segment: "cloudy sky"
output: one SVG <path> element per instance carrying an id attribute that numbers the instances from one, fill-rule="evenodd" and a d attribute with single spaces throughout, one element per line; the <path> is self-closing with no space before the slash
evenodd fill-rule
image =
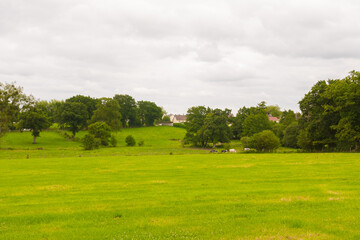
<path id="1" fill-rule="evenodd" d="M 130 94 L 137 100 L 151 100 L 162 106 L 170 113 L 185 113 L 188 107 L 199 105 L 233 109 L 235 113 L 239 107 L 256 105 L 260 100 L 287 109 L 298 110 L 298 102 L 317 80 L 342 78 L 352 70 L 360 70 L 360 1 L 355 0 L 197 0 L 69 0 L 0 0 L 0 82 L 15 82 L 24 87 L 25 92 L 41 99 L 65 99 L 77 94 L 88 95 L 95 97 L 111 97 L 116 94 Z"/>

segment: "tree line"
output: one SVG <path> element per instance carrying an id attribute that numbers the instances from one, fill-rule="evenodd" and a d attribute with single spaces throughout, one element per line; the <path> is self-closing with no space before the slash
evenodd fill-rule
<path id="1" fill-rule="evenodd" d="M 51 125 L 56 124 L 61 128 L 70 130 L 72 134 L 72 138 L 75 138 L 76 133 L 83 129 L 87 128 L 92 124 L 99 123 L 105 123 L 100 127 L 113 131 L 117 131 L 122 128 L 135 127 L 152 126 L 163 117 L 164 111 L 161 107 L 150 101 L 136 101 L 132 96 L 116 94 L 113 98 L 93 98 L 89 96 L 77 95 L 62 101 L 57 100 L 43 101 L 37 100 L 32 96 L 25 95 L 22 88 L 12 83 L 0 83 L 0 137 L 10 130 L 21 129 L 19 130 L 27 129 L 31 131 L 34 138 L 34 143 L 42 130 L 49 128 Z M 98 129 L 100 125 L 92 127 Z M 101 142 L 106 142 L 103 138 Z"/>
<path id="2" fill-rule="evenodd" d="M 240 108 L 234 116 L 229 109 L 213 109 L 203 106 L 190 107 L 187 112 L 186 133 L 183 143 L 203 147 L 214 147 L 219 143 L 227 143 L 234 139 L 240 139 L 244 147 L 253 148 L 259 151 L 271 151 L 281 145 L 286 147 L 300 148 L 306 151 L 360 151 L 360 72 L 353 71 L 343 79 L 333 79 L 318 81 L 304 97 L 299 101 L 300 113 L 289 110 L 281 111 L 279 106 L 267 106 L 265 102 L 261 102 L 257 106 Z M 73 139 L 77 132 L 96 123 L 105 123 L 94 125 L 91 129 L 116 131 L 122 128 L 131 127 L 153 126 L 164 114 L 163 109 L 151 101 L 137 101 L 129 95 L 116 95 L 112 98 L 94 98 L 87 96 L 77 95 L 63 101 L 54 100 L 48 101 L 37 101 L 31 96 L 27 96 L 23 93 L 22 88 L 13 84 L 0 83 L 0 137 L 10 129 L 31 129 L 35 142 L 41 131 L 56 123 L 62 128 L 71 130 Z M 106 139 L 96 139 L 106 144 L 113 142 L 111 135 L 106 134 Z M 269 115 L 279 118 L 279 122 L 269 121 Z"/>
<path id="3" fill-rule="evenodd" d="M 349 75 L 342 79 L 318 81 L 299 103 L 301 114 L 290 110 L 281 111 L 279 106 L 267 106 L 264 101 L 253 107 L 246 107 L 240 108 L 234 117 L 229 109 L 222 110 L 201 106 L 192 107 L 188 109 L 187 116 L 185 143 L 203 147 L 214 146 L 218 143 L 227 143 L 234 139 L 240 139 L 244 147 L 254 148 L 260 151 L 271 151 L 281 146 L 296 148 L 300 148 L 306 151 L 360 151 L 360 72 L 352 71 Z M 279 117 L 279 122 L 269 121 L 269 116 Z"/>

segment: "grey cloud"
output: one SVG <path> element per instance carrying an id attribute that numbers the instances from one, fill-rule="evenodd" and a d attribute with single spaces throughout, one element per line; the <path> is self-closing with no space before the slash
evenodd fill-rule
<path id="1" fill-rule="evenodd" d="M 287 108 L 297 109 L 297 103 L 317 80 L 343 77 L 351 70 L 358 68 L 360 57 L 360 14 L 360 3 L 354 0 L 314 1 L 281 0 L 277 1 L 256 0 L 250 1 L 181 0 L 168 1 L 162 0 L 144 1 L 106 0 L 101 2 L 93 0 L 36 0 L 32 1 L 16 0 L 0 1 L 0 81 L 15 81 L 24 87 L 26 92 L 43 99 L 63 99 L 76 94 L 90 95 L 95 97 L 112 96 L 117 93 L 129 93 L 139 100 L 144 99 L 154 101 L 165 107 L 168 112 L 183 113 L 192 105 L 205 105 L 236 108 L 256 104 L 262 100 Z"/>

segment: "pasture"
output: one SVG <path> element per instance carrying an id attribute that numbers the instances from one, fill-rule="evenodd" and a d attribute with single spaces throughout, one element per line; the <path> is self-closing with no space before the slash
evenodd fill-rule
<path id="1" fill-rule="evenodd" d="M 288 154 L 208 154 L 117 156 L 47 157 L 10 159 L 5 157 L 0 157 L 0 239 L 147 239 L 360 239 L 360 154 Z"/>
<path id="2" fill-rule="evenodd" d="M 85 151 L 81 146 L 80 141 L 71 141 L 67 140 L 56 131 L 47 131 L 41 132 L 40 136 L 37 140 L 37 144 L 32 144 L 32 137 L 30 132 L 11 132 L 0 139 L 0 158 L 6 158 L 10 159 L 17 158 L 40 158 L 59 157 L 98 156 L 110 156 L 133 155 L 154 155 L 164 154 L 169 155 L 170 153 L 179 154 L 208 153 L 208 150 L 201 149 L 183 148 L 181 142 L 185 135 L 185 130 L 181 128 L 169 127 L 164 126 L 160 127 L 151 127 L 124 129 L 118 132 L 113 133 L 118 141 L 118 146 L 114 148 L 110 147 L 101 148 L 91 151 Z M 127 147 L 125 141 L 126 135 L 132 135 L 137 142 L 144 140 L 144 146 Z M 76 135 L 76 138 L 81 138 L 88 132 L 82 131 Z"/>

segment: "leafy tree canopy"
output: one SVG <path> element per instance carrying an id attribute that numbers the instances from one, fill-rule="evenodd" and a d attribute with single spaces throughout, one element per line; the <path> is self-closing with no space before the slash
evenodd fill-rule
<path id="1" fill-rule="evenodd" d="M 93 115 L 90 121 L 91 123 L 100 122 L 105 122 L 109 127 L 110 125 L 111 129 L 116 131 L 120 129 L 122 125 L 121 122 L 122 117 L 120 111 L 120 107 L 117 101 L 113 99 L 109 98 L 102 98 L 100 102 L 97 106 L 97 109 L 95 110 Z"/>
<path id="2" fill-rule="evenodd" d="M 23 110 L 20 116 L 19 128 L 22 129 L 27 129 L 31 130 L 33 138 L 33 143 L 36 144 L 36 138 L 40 136 L 40 132 L 44 129 L 50 128 L 51 124 L 51 123 L 49 118 L 43 110 L 43 109 L 38 106 L 39 105 L 33 105 L 35 106 L 30 106 Z"/>
<path id="3" fill-rule="evenodd" d="M 122 117 L 121 121 L 123 127 L 132 127 L 136 126 L 137 112 L 138 111 L 135 99 L 132 97 L 128 95 L 121 95 L 117 94 L 112 98 L 117 101 L 120 107 L 120 112 Z"/>
<path id="4" fill-rule="evenodd" d="M 74 138 L 76 133 L 80 130 L 85 127 L 87 122 L 88 116 L 88 112 L 86 107 L 85 104 L 78 102 L 66 102 L 61 105 L 60 110 L 59 109 L 60 113 L 59 119 L 61 124 L 65 127 L 69 127 L 69 128 L 72 133 Z"/>

